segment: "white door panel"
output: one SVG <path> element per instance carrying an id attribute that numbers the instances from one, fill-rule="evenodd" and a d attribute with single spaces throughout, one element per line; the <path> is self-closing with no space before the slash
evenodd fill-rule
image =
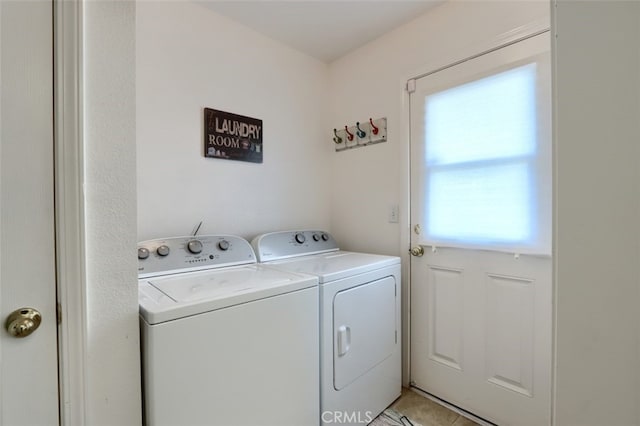
<path id="1" fill-rule="evenodd" d="M 427 311 L 430 315 L 428 325 L 427 333 L 429 353 L 429 358 L 434 361 L 458 370 L 462 370 L 462 357 L 464 345 L 463 332 L 464 307 L 463 300 L 463 272 L 459 270 L 430 266 L 428 272 L 430 276 L 430 285 L 428 289 L 428 304 Z"/>
<path id="2" fill-rule="evenodd" d="M 58 401 L 55 276 L 53 174 L 52 5 L 51 1 L 1 1 L 0 6 L 0 220 L 0 301 L 2 330 L 0 334 L 0 425 L 10 426 L 25 425 L 58 425 Z M 36 308 L 41 314 L 42 324 L 30 335 L 22 338 L 12 337 L 6 330 L 6 319 L 13 311 L 24 307 Z"/>
<path id="3" fill-rule="evenodd" d="M 533 349 L 533 341 L 535 329 L 534 303 L 535 299 L 535 283 L 530 280 L 488 274 L 486 287 L 487 301 L 485 308 L 486 312 L 486 346 L 487 366 L 486 375 L 488 381 L 494 384 L 530 397 L 533 397 L 533 372 L 534 368 Z"/>
<path id="4" fill-rule="evenodd" d="M 550 43 L 548 34 L 543 34 L 420 79 L 416 81 L 416 91 L 410 94 L 411 120 L 411 247 L 423 246 L 424 256 L 411 256 L 411 381 L 414 386 L 499 425 L 542 425 L 551 423 L 551 399 L 552 263 L 547 251 L 550 235 L 541 235 L 530 239 L 531 249 L 527 250 L 528 240 L 509 252 L 508 243 L 491 249 L 491 240 L 483 248 L 473 239 L 467 244 L 459 235 L 483 235 L 472 227 L 454 235 L 454 239 L 438 242 L 439 235 L 429 235 L 427 203 L 446 198 L 446 193 L 438 198 L 429 198 L 428 166 L 426 162 L 426 97 L 431 94 L 530 63 L 536 62 L 536 102 L 537 138 L 549 138 L 550 104 L 547 76 L 550 72 L 548 54 Z M 541 182 L 532 196 L 537 206 L 534 226 L 545 227 L 549 224 L 550 194 L 547 187 L 550 180 L 549 147 L 542 142 L 541 157 L 531 161 L 533 173 L 542 173 Z M 439 133 L 439 155 L 455 155 L 456 151 L 446 144 L 448 135 Z M 458 132 L 454 143 L 464 143 L 465 138 L 476 138 L 474 134 Z M 440 229 L 454 229 L 443 215 Z M 472 184 L 467 191 L 470 200 L 478 198 Z M 483 167 L 490 162 L 479 159 L 477 167 Z M 464 185 L 474 181 L 465 176 Z M 463 114 L 474 114 L 467 110 Z"/>
<path id="5" fill-rule="evenodd" d="M 517 260 L 513 255 L 464 249 L 440 248 L 433 252 L 428 249 L 422 258 L 412 258 L 412 366 L 411 377 L 415 386 L 498 424 L 548 424 L 550 417 L 551 362 L 550 259 L 531 256 L 520 256 Z M 418 282 L 416 276 L 425 278 Z"/>

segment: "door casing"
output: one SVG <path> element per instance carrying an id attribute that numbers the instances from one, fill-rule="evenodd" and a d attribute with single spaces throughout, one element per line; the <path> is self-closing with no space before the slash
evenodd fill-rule
<path id="1" fill-rule="evenodd" d="M 83 0 L 53 0 L 54 16 L 54 110 L 55 124 L 54 128 L 55 150 L 54 154 L 55 172 L 56 223 L 57 281 L 58 300 L 61 319 L 58 332 L 59 340 L 60 420 L 63 426 L 80 426 L 86 424 L 86 372 L 87 314 L 85 264 L 84 184 L 84 154 L 82 134 L 83 88 L 82 49 L 83 27 Z"/>

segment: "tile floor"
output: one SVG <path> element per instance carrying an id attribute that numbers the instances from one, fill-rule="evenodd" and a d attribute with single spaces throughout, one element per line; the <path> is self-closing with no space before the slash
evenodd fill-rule
<path id="1" fill-rule="evenodd" d="M 392 404 L 391 408 L 400 412 L 405 415 L 411 420 L 418 423 L 422 426 L 478 426 L 476 423 L 428 399 L 409 389 L 403 388 L 401 397 Z"/>

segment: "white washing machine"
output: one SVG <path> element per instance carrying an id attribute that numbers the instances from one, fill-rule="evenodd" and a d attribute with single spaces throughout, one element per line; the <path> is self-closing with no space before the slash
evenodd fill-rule
<path id="1" fill-rule="evenodd" d="M 319 424 L 319 342 L 318 279 L 313 276 L 278 270 L 257 264 L 253 249 L 247 241 L 239 237 L 224 235 L 169 238 L 141 242 L 138 247 L 139 267 L 139 300 L 141 325 L 143 381 L 145 424 L 156 426 L 168 425 L 247 426 L 283 425 L 296 426 Z"/>
<path id="2" fill-rule="evenodd" d="M 283 271 L 318 275 L 320 286 L 320 361 L 321 424 L 367 424 L 401 395 L 401 329 L 400 304 L 401 275 L 400 258 L 396 257 L 341 251 L 332 236 L 326 231 L 306 231 L 266 233 L 255 238 L 252 243 L 260 262 Z"/>

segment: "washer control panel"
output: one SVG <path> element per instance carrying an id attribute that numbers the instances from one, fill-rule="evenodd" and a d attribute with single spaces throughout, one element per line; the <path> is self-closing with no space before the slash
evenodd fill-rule
<path id="1" fill-rule="evenodd" d="M 138 276 L 141 278 L 229 266 L 256 263 L 256 256 L 249 242 L 241 237 L 230 235 L 206 235 L 194 237 L 190 236 L 165 238 L 145 241 L 138 243 Z"/>
<path id="2" fill-rule="evenodd" d="M 251 243 L 260 262 L 283 259 L 293 257 L 335 251 L 339 250 L 337 243 L 328 232 L 320 230 L 300 230 L 298 231 L 286 231 L 263 234 L 253 239 Z"/>

